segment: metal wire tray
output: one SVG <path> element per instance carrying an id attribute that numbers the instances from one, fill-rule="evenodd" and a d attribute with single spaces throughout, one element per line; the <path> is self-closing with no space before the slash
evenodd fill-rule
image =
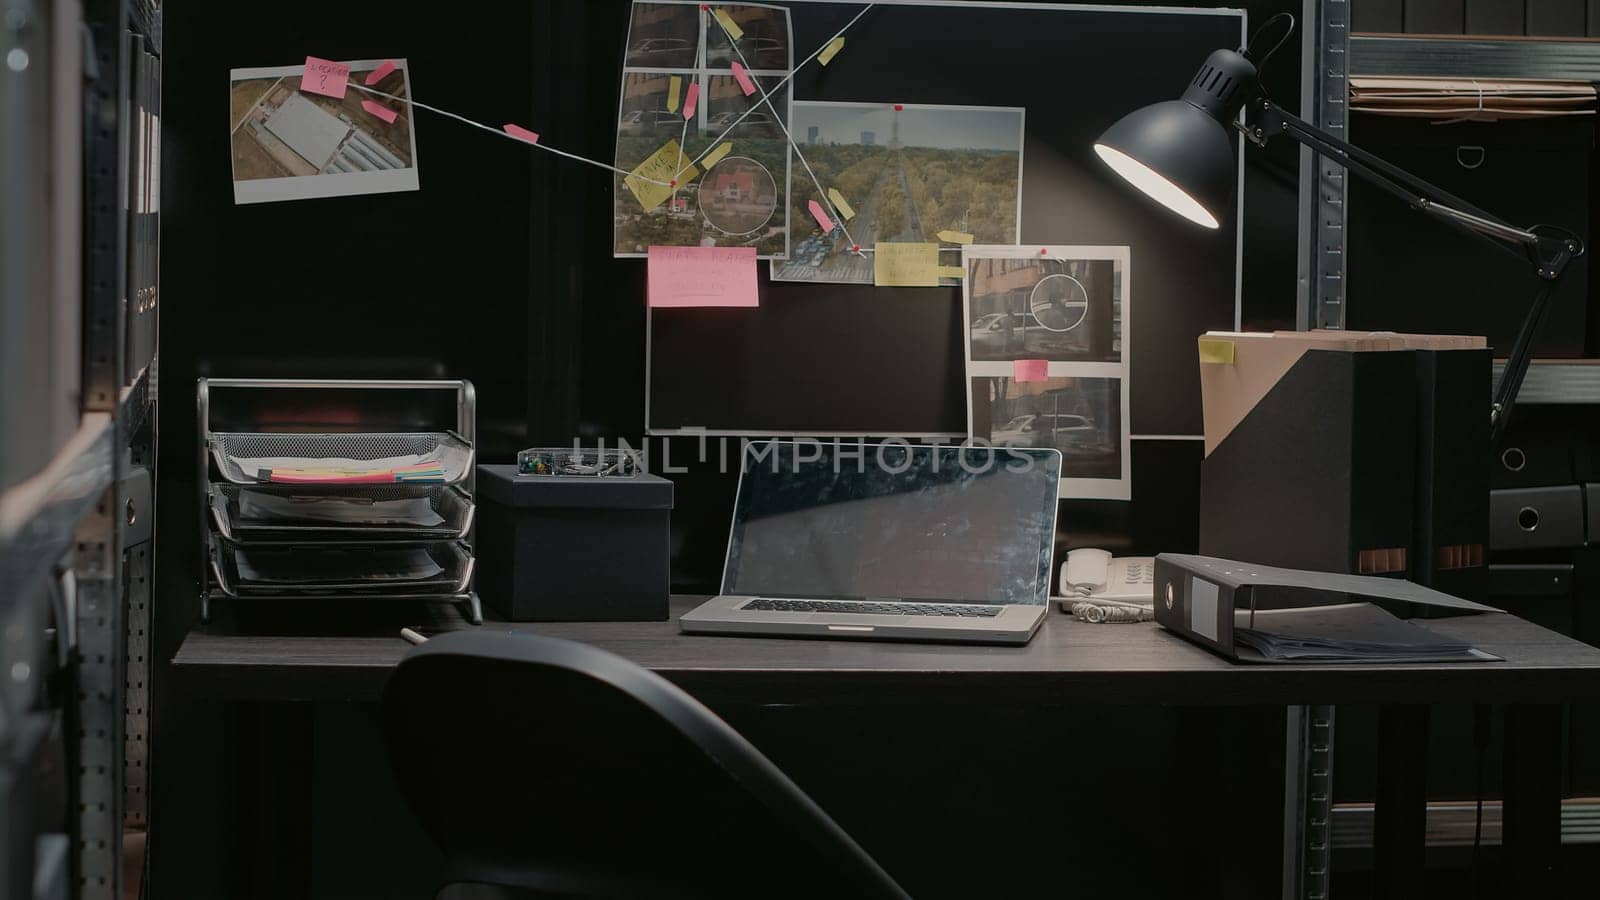
<path id="1" fill-rule="evenodd" d="M 246 487 L 235 485 L 214 485 L 210 492 L 210 516 L 220 538 L 240 546 L 257 546 L 317 544 L 325 545 L 412 544 L 466 539 L 475 519 L 476 508 L 466 493 L 456 486 L 416 485 L 370 488 L 357 493 L 330 494 L 325 492 L 306 493 L 279 486 Z M 397 521 L 363 524 L 337 524 L 308 517 L 303 521 L 248 518 L 241 503 L 253 495 L 266 500 L 303 501 L 310 505 L 339 498 L 372 503 L 407 500 L 421 500 L 444 521 L 434 525 L 422 525 Z"/>
<path id="2" fill-rule="evenodd" d="M 209 438 L 211 456 L 223 479 L 234 484 L 259 486 L 258 466 L 248 461 L 268 458 L 292 460 L 295 466 L 316 467 L 338 459 L 363 461 L 416 455 L 437 460 L 443 470 L 443 481 L 426 483 L 453 485 L 465 480 L 472 471 L 475 450 L 457 434 L 444 432 L 425 433 L 212 433 Z M 362 485 L 332 484 L 293 485 L 298 492 L 307 489 L 345 492 Z"/>
<path id="3" fill-rule="evenodd" d="M 299 559 L 318 553 L 338 553 L 353 556 L 352 565 L 358 565 L 360 554 L 375 554 L 383 551 L 377 548 L 365 548 L 333 550 L 320 548 L 298 547 L 294 549 L 249 549 L 218 542 L 213 548 L 210 564 L 217 586 L 227 596 L 238 598 L 297 597 L 316 594 L 337 593 L 349 596 L 388 596 L 416 599 L 452 599 L 467 592 L 475 569 L 475 559 L 459 543 L 445 543 L 426 546 L 426 552 L 445 570 L 437 575 L 423 579 L 400 579 L 354 576 L 324 581 L 245 581 L 240 576 L 237 561 L 239 554 L 293 554 Z"/>

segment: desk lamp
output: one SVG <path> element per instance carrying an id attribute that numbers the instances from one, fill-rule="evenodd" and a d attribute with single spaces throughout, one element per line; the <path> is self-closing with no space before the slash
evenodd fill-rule
<path id="1" fill-rule="evenodd" d="M 1260 146 L 1282 134 L 1333 161 L 1416 209 L 1512 254 L 1529 266 L 1541 282 L 1513 345 L 1499 383 L 1495 386 L 1490 410 L 1492 439 L 1498 442 L 1531 359 L 1533 344 L 1569 262 L 1585 251 L 1575 233 L 1550 226 L 1515 227 L 1285 111 L 1266 96 L 1259 82 L 1259 68 L 1293 31 L 1293 17 L 1282 12 L 1265 23 L 1246 49 L 1213 51 L 1178 100 L 1164 101 L 1135 110 L 1112 125 L 1093 146 L 1100 159 L 1137 189 L 1196 225 L 1215 230 L 1231 201 L 1236 170 L 1228 130 L 1236 127 L 1250 142 Z M 1258 37 L 1275 23 L 1287 19 L 1285 34 L 1262 56 L 1254 51 Z M 1239 113 L 1248 107 L 1255 121 L 1246 123 Z"/>

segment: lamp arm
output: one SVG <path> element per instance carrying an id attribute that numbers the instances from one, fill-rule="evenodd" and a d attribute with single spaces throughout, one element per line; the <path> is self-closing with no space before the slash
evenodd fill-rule
<path id="1" fill-rule="evenodd" d="M 1529 265 L 1541 282 L 1512 346 L 1499 382 L 1494 387 L 1491 409 L 1491 445 L 1497 445 L 1509 421 L 1511 410 L 1532 358 L 1533 345 L 1547 315 L 1550 300 L 1563 279 L 1568 263 L 1585 251 L 1575 236 L 1539 234 L 1532 229 L 1517 228 L 1289 113 L 1264 96 L 1251 103 L 1258 120 L 1251 126 L 1239 126 L 1247 139 L 1263 147 L 1273 136 L 1284 134 L 1401 200 L 1412 208 L 1511 253 Z"/>

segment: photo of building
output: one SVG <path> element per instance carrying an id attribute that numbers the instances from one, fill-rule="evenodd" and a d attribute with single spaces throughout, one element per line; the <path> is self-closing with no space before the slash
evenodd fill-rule
<path id="1" fill-rule="evenodd" d="M 398 113 L 390 123 L 362 106 L 375 97 L 351 88 L 342 99 L 299 91 L 300 65 L 274 70 L 234 70 L 230 91 L 232 167 L 236 202 L 243 203 L 417 189 L 414 147 L 410 111 L 395 101 L 384 99 L 382 105 Z M 399 66 L 374 87 L 396 97 L 409 96 L 406 70 Z M 352 64 L 351 80 L 359 80 L 379 66 L 380 61 Z"/>
<path id="2" fill-rule="evenodd" d="M 1120 362 L 1122 353 L 1121 324 L 1123 308 L 1118 289 L 1121 283 L 1117 262 L 1109 259 L 1012 258 L 968 258 L 968 326 L 972 360 L 1006 362 L 1021 358 L 1085 362 Z"/>

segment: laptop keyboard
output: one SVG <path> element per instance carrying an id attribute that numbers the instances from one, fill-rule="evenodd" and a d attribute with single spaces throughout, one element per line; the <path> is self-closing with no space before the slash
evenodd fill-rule
<path id="1" fill-rule="evenodd" d="M 925 603 L 756 598 L 739 608 L 746 610 L 842 613 L 892 615 L 966 617 L 991 618 L 999 615 L 1003 606 L 934 604 Z"/>

